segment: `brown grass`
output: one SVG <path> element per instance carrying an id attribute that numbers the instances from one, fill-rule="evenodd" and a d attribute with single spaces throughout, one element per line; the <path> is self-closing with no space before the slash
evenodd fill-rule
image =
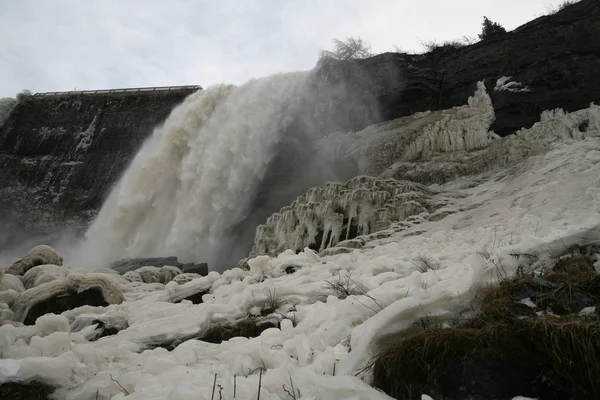
<path id="1" fill-rule="evenodd" d="M 594 270 L 591 260 L 585 257 L 570 257 L 556 263 L 552 270 L 541 278 L 526 277 L 504 282 L 497 287 L 490 288 L 483 294 L 479 314 L 455 328 L 426 330 L 404 338 L 398 345 L 380 353 L 374 361 L 374 385 L 397 399 L 419 399 L 423 392 L 438 398 L 459 399 L 477 395 L 487 398 L 508 398 L 519 395 L 550 399 L 600 399 L 600 318 L 596 315 L 583 319 L 576 314 L 584 307 L 600 304 L 600 278 Z M 518 301 L 529 296 L 542 311 L 548 308 L 561 317 L 535 315 L 535 310 Z"/>
<path id="2" fill-rule="evenodd" d="M 50 399 L 50 395 L 54 392 L 54 388 L 48 385 L 38 382 L 21 383 L 13 382 L 9 382 L 0 385 L 0 399 L 13 400 L 45 400 Z"/>

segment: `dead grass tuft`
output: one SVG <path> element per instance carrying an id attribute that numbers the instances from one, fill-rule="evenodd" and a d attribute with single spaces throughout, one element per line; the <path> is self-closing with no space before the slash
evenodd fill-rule
<path id="1" fill-rule="evenodd" d="M 50 399 L 51 394 L 54 392 L 54 388 L 43 383 L 37 382 L 22 383 L 14 382 L 8 382 L 6 383 L 0 384 L 0 399 L 21 400 L 45 400 Z"/>

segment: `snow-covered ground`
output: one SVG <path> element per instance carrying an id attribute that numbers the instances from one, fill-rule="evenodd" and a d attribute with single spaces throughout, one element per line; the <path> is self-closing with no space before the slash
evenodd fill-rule
<path id="1" fill-rule="evenodd" d="M 322 257 L 308 248 L 298 254 L 289 250 L 276 257 L 260 256 L 249 261 L 250 271 L 236 268 L 179 284 L 127 282 L 112 273 L 105 278 L 121 285 L 126 301 L 106 307 L 86 307 L 40 318 L 34 326 L 0 325 L 0 381 L 37 379 L 59 387 L 58 399 L 211 399 L 216 375 L 215 399 L 236 399 L 256 399 L 260 388 L 260 399 L 386 399 L 390 398 L 369 386 L 368 362 L 396 335 L 421 329 L 421 318 L 443 322 L 471 309 L 475 293 L 502 277 L 510 276 L 528 260 L 516 258 L 511 253 L 537 254 L 539 260 L 525 268 L 537 268 L 576 245 L 600 241 L 600 107 L 594 106 L 569 115 L 559 112 L 546 113 L 542 122 L 512 138 L 499 139 L 520 146 L 538 140 L 541 134 L 549 139 L 525 159 L 476 176 L 463 177 L 443 185 L 429 186 L 433 191 L 452 195 L 445 219 L 430 221 L 426 212 L 407 223 L 390 226 L 386 235 L 374 236 L 364 247 L 345 254 Z M 202 336 L 212 323 L 230 323 L 259 314 L 275 296 L 280 307 L 265 319 L 281 321 L 281 329 L 270 328 L 255 338 L 234 338 L 218 345 L 188 338 Z M 89 342 L 94 326 L 71 332 L 91 317 L 128 327 L 117 334 Z M 201 304 L 172 301 L 210 287 Z M 326 282 L 346 284 L 355 294 L 342 299 Z M 178 340 L 185 340 L 172 351 L 150 346 Z M 296 267 L 292 274 L 285 273 L 288 266 Z M 588 123 L 580 130 L 582 120 Z"/>

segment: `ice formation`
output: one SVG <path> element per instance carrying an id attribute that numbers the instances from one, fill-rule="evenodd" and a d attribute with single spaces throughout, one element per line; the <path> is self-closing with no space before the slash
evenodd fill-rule
<path id="1" fill-rule="evenodd" d="M 445 203 L 443 196 L 436 196 L 425 186 L 411 182 L 392 179 L 379 179 L 368 176 L 358 176 L 343 184 L 332 182 L 310 189 L 307 193 L 300 196 L 289 206 L 285 207 L 268 218 L 265 225 L 258 225 L 252 255 L 266 254 L 275 255 L 287 249 L 299 251 L 307 247 L 320 251 L 336 245 L 341 241 L 347 242 L 346 245 L 352 247 L 353 243 L 348 243 L 349 239 L 386 229 L 394 222 L 402 221 L 419 214 L 431 214 Z"/>
<path id="2" fill-rule="evenodd" d="M 323 157 L 349 157 L 355 159 L 362 173 L 380 177 L 414 181 L 425 184 L 442 184 L 458 177 L 478 174 L 521 161 L 531 155 L 543 152 L 556 140 L 580 139 L 586 135 L 586 131 L 597 128 L 597 106 L 592 104 L 589 108 L 570 113 L 559 110 L 549 110 L 542 113 L 541 124 L 534 129 L 521 131 L 501 139 L 495 133 L 488 130 L 494 120 L 493 108 L 481 82 L 476 92 L 467 105 L 447 110 L 421 113 L 371 126 L 362 131 L 348 135 L 334 134 L 321 140 Z"/>
<path id="3" fill-rule="evenodd" d="M 355 159 L 362 174 L 375 175 L 382 173 L 391 163 L 402 162 L 428 161 L 441 152 L 451 154 L 464 151 L 468 152 L 487 147 L 497 136 L 488 130 L 495 118 L 491 101 L 482 82 L 479 82 L 473 96 L 469 98 L 467 105 L 446 110 L 419 113 L 406 117 L 373 125 L 359 132 L 347 134 L 335 133 L 324 138 L 318 144 L 324 157 L 349 157 Z"/>
<path id="4" fill-rule="evenodd" d="M 276 75 L 262 79 L 253 80 L 239 87 L 228 85 L 218 85 L 192 95 L 169 116 L 163 126 L 158 127 L 142 147 L 105 203 L 87 233 L 87 242 L 83 252 L 96 262 L 107 254 L 111 254 L 111 261 L 126 257 L 176 255 L 186 261 L 206 261 L 212 266 L 231 251 L 223 247 L 227 232 L 246 217 L 252 196 L 273 155 L 274 148 L 299 103 L 309 74 L 303 72 Z"/>
<path id="5" fill-rule="evenodd" d="M 321 255 L 305 246 L 301 251 L 287 250 L 275 256 L 261 255 L 246 261 L 247 270 L 236 268 L 220 273 L 214 271 L 203 277 L 176 277 L 169 283 L 132 281 L 111 273 L 103 274 L 119 286 L 126 301 L 104 307 L 86 306 L 37 319 L 35 326 L 0 325 L 0 382 L 39 380 L 57 387 L 56 398 L 132 400 L 139 399 L 210 399 L 214 380 L 224 399 L 249 399 L 255 399 L 260 379 L 261 399 L 288 399 L 292 383 L 304 399 L 390 399 L 370 386 L 367 366 L 372 357 L 401 335 L 421 329 L 421 318 L 443 323 L 468 309 L 478 291 L 502 277 L 513 276 L 519 267 L 530 270 L 544 266 L 574 246 L 600 242 L 600 107 L 594 106 L 570 114 L 557 110 L 545 112 L 541 122 L 512 136 L 500 139 L 487 132 L 486 106 L 466 120 L 457 117 L 469 132 L 478 131 L 482 140 L 456 146 L 453 151 L 444 151 L 443 140 L 424 141 L 422 149 L 432 149 L 431 157 L 456 153 L 468 160 L 466 153 L 481 152 L 493 160 L 482 169 L 465 170 L 470 174 L 429 186 L 363 176 L 342 184 L 330 184 L 311 190 L 279 215 L 282 239 L 296 246 L 294 240 L 306 241 L 319 227 L 308 218 L 316 205 L 326 218 L 318 219 L 341 241 L 348 237 L 347 254 Z M 428 211 L 433 202 L 438 218 L 414 216 L 415 224 L 399 218 L 384 231 L 374 233 L 371 219 L 360 216 L 361 209 L 384 204 L 396 195 L 406 195 L 400 205 L 413 200 Z M 257 317 L 276 295 L 276 307 L 272 314 L 259 317 L 275 320 L 280 328 L 271 328 L 252 338 L 238 337 L 216 344 L 200 340 L 214 323 L 231 324 Z M 19 298 L 31 290 L 64 281 L 60 277 L 20 293 L 13 289 L 0 291 L 0 316 L 9 316 Z M 351 295 L 343 295 L 326 283 L 343 279 L 354 287 Z M 344 221 L 351 210 L 357 233 L 372 232 L 350 240 L 354 233 L 344 229 Z M 98 324 L 117 327 L 119 333 L 99 338 L 95 334 Z M 515 252 L 534 254 L 539 258 L 534 264 L 510 256 Z M 387 171 L 396 161 L 391 156 L 375 169 Z M 344 189 L 350 196 L 342 214 L 335 210 L 342 202 Z M 202 293 L 201 305 L 184 300 L 188 295 Z M 434 268 L 419 269 L 418 260 L 426 256 Z M 304 233 L 294 236 L 294 217 L 299 227 L 301 218 Z M 159 346 L 165 343 L 181 343 L 171 351 Z M 323 239 L 314 241 L 320 249 Z"/>
<path id="6" fill-rule="evenodd" d="M 528 87 L 519 82 L 511 81 L 511 77 L 503 76 L 497 80 L 496 84 L 494 88 L 495 91 L 501 91 L 522 92 L 527 92 L 532 91 Z"/>

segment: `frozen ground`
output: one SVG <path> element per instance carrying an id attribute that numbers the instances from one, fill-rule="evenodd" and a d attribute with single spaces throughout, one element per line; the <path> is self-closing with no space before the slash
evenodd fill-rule
<path id="1" fill-rule="evenodd" d="M 368 365 L 374 355 L 399 334 L 420 329 L 423 318 L 442 322 L 470 309 L 476 292 L 501 277 L 511 276 L 524 260 L 509 255 L 516 252 L 536 254 L 540 260 L 525 268 L 535 268 L 577 245 L 600 241 L 600 107 L 593 106 L 572 114 L 548 113 L 541 124 L 519 134 L 521 140 L 508 139 L 517 147 L 543 133 L 553 138 L 522 161 L 477 176 L 463 177 L 446 184 L 429 186 L 435 191 L 453 194 L 448 216 L 434 223 L 423 213 L 407 225 L 391 225 L 387 237 L 373 239 L 362 248 L 346 254 L 321 257 L 308 248 L 298 254 L 288 250 L 276 257 L 260 256 L 249 261 L 250 270 L 233 269 L 183 283 L 126 283 L 110 273 L 105 278 L 120 284 L 126 301 L 106 307 L 83 307 L 58 316 L 50 315 L 40 318 L 35 326 L 0 326 L 0 381 L 38 379 L 59 387 L 59 399 L 210 399 L 216 375 L 216 398 L 235 399 L 257 399 L 261 379 L 260 399 L 386 399 L 390 398 L 370 387 Z M 171 351 L 161 348 L 147 349 L 152 345 L 200 336 L 215 322 L 232 322 L 260 313 L 274 296 L 278 298 L 278 311 L 264 318 L 281 321 L 281 329 L 272 328 L 253 339 L 235 338 L 217 345 L 190 338 Z M 71 332 L 90 316 L 128 326 L 117 334 L 88 342 L 94 326 Z M 198 306 L 185 301 L 174 305 L 173 300 L 207 287 L 212 289 Z M 345 282 L 357 294 L 342 298 L 326 282 Z M 284 270 L 293 264 L 297 271 L 289 275 Z M 585 129 L 578 129 L 585 118 Z"/>

